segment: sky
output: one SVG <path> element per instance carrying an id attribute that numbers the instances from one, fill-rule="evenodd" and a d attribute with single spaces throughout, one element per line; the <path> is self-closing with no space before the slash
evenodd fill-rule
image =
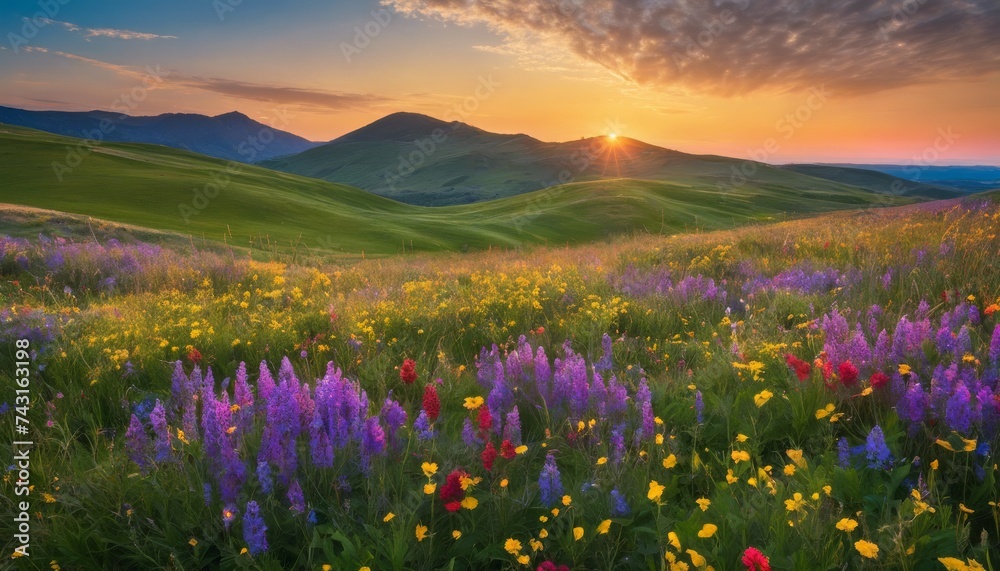
<path id="1" fill-rule="evenodd" d="M 396 111 L 410 111 L 468 123 L 496 133 L 525 133 L 550 142 L 612 133 L 691 153 L 717 154 L 772 162 L 840 162 L 918 164 L 1000 164 L 1000 4 L 995 0 L 410 0 L 175 0 L 168 3 L 127 0 L 5 0 L 0 10 L 0 105 L 40 110 L 115 110 L 140 115 L 180 112 L 214 115 L 234 111 L 316 141 L 330 140 Z"/>

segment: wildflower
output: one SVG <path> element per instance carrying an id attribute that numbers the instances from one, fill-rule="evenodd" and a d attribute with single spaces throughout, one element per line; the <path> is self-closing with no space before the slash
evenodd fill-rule
<path id="1" fill-rule="evenodd" d="M 699 538 L 711 538 L 715 534 L 718 529 L 716 525 L 710 523 L 706 523 L 697 534 Z"/>
<path id="2" fill-rule="evenodd" d="M 259 512 L 259 506 L 254 500 L 247 503 L 243 519 L 243 536 L 244 540 L 247 544 L 247 550 L 252 557 L 265 552 L 269 549 L 266 538 L 267 528 Z"/>
<path id="3" fill-rule="evenodd" d="M 475 397 L 466 397 L 464 400 L 464 407 L 469 410 L 476 410 L 484 404 L 484 399 L 480 395 Z"/>
<path id="4" fill-rule="evenodd" d="M 305 511 L 305 501 L 301 487 L 297 480 L 293 480 L 292 484 L 291 484 L 287 493 L 287 497 L 291 505 L 290 509 L 295 512 L 300 514 Z"/>
<path id="5" fill-rule="evenodd" d="M 512 555 L 518 555 L 521 551 L 523 547 L 520 541 L 512 538 L 508 538 L 505 542 L 504 547 L 505 551 Z"/>
<path id="6" fill-rule="evenodd" d="M 785 355 L 786 363 L 789 367 L 796 375 L 799 381 L 805 381 L 809 376 L 811 372 L 811 368 L 808 362 L 801 360 L 789 353 Z"/>
<path id="7" fill-rule="evenodd" d="M 667 537 L 668 539 L 668 543 L 672 546 L 679 552 L 682 548 L 679 538 L 675 532 L 669 532 Z"/>
<path id="8" fill-rule="evenodd" d="M 141 422 L 135 414 L 132 414 L 130 420 L 129 427 L 126 433 L 126 444 L 129 456 L 132 461 L 138 465 L 141 471 L 145 471 L 149 466 L 150 442 L 145 430 Z"/>
<path id="9" fill-rule="evenodd" d="M 236 515 L 236 510 L 235 506 L 228 505 L 222 509 L 223 522 L 225 528 L 227 531 L 235 519 Z"/>
<path id="10" fill-rule="evenodd" d="M 605 519 L 597 526 L 596 530 L 597 534 L 605 534 L 609 533 L 610 527 L 612 523 L 610 519 Z"/>
<path id="11" fill-rule="evenodd" d="M 504 440 L 508 440 L 513 444 L 518 446 L 521 445 L 521 425 L 519 413 L 517 406 L 515 405 L 509 413 L 507 413 L 504 424 L 502 437 Z"/>
<path id="12" fill-rule="evenodd" d="M 524 565 L 528 565 L 530 561 L 530 556 L 528 555 L 522 555 L 517 557 L 517 560 L 519 564 Z"/>
<path id="13" fill-rule="evenodd" d="M 786 511 L 798 511 L 802 509 L 806 502 L 805 501 L 802 494 L 798 492 L 795 492 L 792 499 L 785 500 Z"/>
<path id="14" fill-rule="evenodd" d="M 456 469 L 447 475 L 445 483 L 441 488 L 439 494 L 440 499 L 444 502 L 447 511 L 452 512 L 458 511 L 461 507 L 461 502 L 466 496 L 461 484 L 461 480 L 465 473 Z"/>
<path id="15" fill-rule="evenodd" d="M 436 433 L 431 423 L 431 420 L 426 410 L 421 410 L 416 420 L 414 421 L 413 428 L 416 433 L 418 439 L 422 441 L 427 441 L 431 440 L 435 437 Z"/>
<path id="16" fill-rule="evenodd" d="M 453 539 L 457 540 L 461 538 L 463 533 L 459 530 L 453 530 L 452 534 Z"/>
<path id="17" fill-rule="evenodd" d="M 483 407 L 479 409 L 478 420 L 479 434 L 480 438 L 486 438 L 486 435 L 492 426 L 492 416 L 488 407 Z"/>
<path id="18" fill-rule="evenodd" d="M 423 487 L 423 493 L 426 495 L 433 495 L 436 490 L 436 483 L 426 483 Z"/>
<path id="19" fill-rule="evenodd" d="M 435 463 L 425 462 L 421 464 L 421 469 L 423 473 L 428 479 L 435 475 L 438 470 L 438 465 Z"/>
<path id="20" fill-rule="evenodd" d="M 545 464 L 539 477 L 539 485 L 542 504 L 548 507 L 555 505 L 557 501 L 563 494 L 563 488 L 559 471 L 553 454 L 549 453 L 546 458 Z"/>
<path id="21" fill-rule="evenodd" d="M 747 571 L 771 571 L 769 560 L 761 551 L 754 547 L 749 547 L 742 553 L 741 561 Z"/>
<path id="22" fill-rule="evenodd" d="M 727 482 L 731 485 L 737 482 L 739 480 L 738 479 L 734 474 L 732 469 L 729 469 L 726 476 Z"/>
<path id="23" fill-rule="evenodd" d="M 417 379 L 417 374 L 415 368 L 415 362 L 411 359 L 405 359 L 400 369 L 400 378 L 402 382 L 408 385 L 414 383 Z"/>
<path id="24" fill-rule="evenodd" d="M 422 542 L 426 538 L 428 537 L 428 527 L 421 524 L 417 524 L 415 528 L 415 536 L 418 542 Z"/>
<path id="25" fill-rule="evenodd" d="M 471 496 L 466 496 L 461 502 L 461 507 L 468 510 L 475 510 L 479 503 L 477 499 Z"/>
<path id="26" fill-rule="evenodd" d="M 158 463 L 169 461 L 172 456 L 173 451 L 170 443 L 171 435 L 168 429 L 165 414 L 165 410 L 158 398 L 153 410 L 150 415 L 150 421 L 152 425 L 155 437 L 154 448 L 154 461 Z"/>
<path id="27" fill-rule="evenodd" d="M 843 518 L 837 522 L 836 527 L 839 530 L 849 533 L 853 531 L 858 526 L 858 522 L 856 520 L 848 518 Z"/>
<path id="28" fill-rule="evenodd" d="M 953 557 L 938 558 L 938 560 L 944 567 L 946 571 L 985 571 L 985 567 L 983 566 L 974 559 L 970 559 L 966 562 Z"/>
<path id="29" fill-rule="evenodd" d="M 616 486 L 610 493 L 612 502 L 611 512 L 614 517 L 626 517 L 632 512 L 623 494 L 622 495 Z"/>
<path id="30" fill-rule="evenodd" d="M 392 512 L 388 512 L 383 518 L 383 523 L 387 523 L 392 520 L 395 516 L 396 515 Z"/>
<path id="31" fill-rule="evenodd" d="M 840 363 L 838 370 L 838 375 L 842 384 L 846 387 L 852 387 L 857 381 L 859 372 L 856 366 L 849 360 Z"/>
<path id="32" fill-rule="evenodd" d="M 876 372 L 871 376 L 870 380 L 870 384 L 873 389 L 878 390 L 888 385 L 890 378 L 885 374 L 881 372 Z"/>
<path id="33" fill-rule="evenodd" d="M 517 454 L 515 448 L 510 440 L 504 440 L 501 444 L 500 455 L 505 459 L 509 460 L 514 458 Z"/>
<path id="34" fill-rule="evenodd" d="M 436 421 L 440 413 L 441 404 L 434 384 L 428 383 L 424 389 L 422 404 L 423 410 L 431 421 Z"/>
<path id="35" fill-rule="evenodd" d="M 740 451 L 734 450 L 731 454 L 733 461 L 737 464 L 741 461 L 750 461 L 750 456 L 749 452 L 745 451 Z"/>
<path id="36" fill-rule="evenodd" d="M 711 500 L 704 498 L 700 498 L 695 501 L 703 512 L 707 510 L 711 504 Z"/>
<path id="37" fill-rule="evenodd" d="M 608 460 L 607 457 L 601 456 L 603 457 L 598 458 L 596 464 L 599 466 L 606 464 Z"/>
<path id="38" fill-rule="evenodd" d="M 874 469 L 886 469 L 891 466 L 892 458 L 891 453 L 886 445 L 883 433 L 880 427 L 876 425 L 869 434 L 866 441 L 865 450 L 869 468 Z"/>
<path id="39" fill-rule="evenodd" d="M 865 558 L 874 559 L 878 559 L 879 548 L 877 544 L 869 542 L 865 540 L 858 540 L 854 545 L 855 549 Z"/>
<path id="40" fill-rule="evenodd" d="M 822 409 L 818 409 L 815 414 L 815 419 L 819 420 L 828 416 L 835 410 L 835 406 L 833 403 L 829 403 Z"/>
<path id="41" fill-rule="evenodd" d="M 739 433 L 736 438 L 738 442 L 742 443 L 746 442 L 749 438 L 749 437 L 741 433 Z"/>
<path id="42" fill-rule="evenodd" d="M 959 383 L 953 394 L 948 400 L 945 408 L 947 425 L 953 430 L 962 433 L 968 432 L 972 422 L 972 416 L 971 395 L 964 383 Z"/>
<path id="43" fill-rule="evenodd" d="M 755 395 L 754 396 L 754 402 L 757 407 L 761 407 L 769 401 L 773 397 L 773 393 L 765 389 Z"/>
<path id="44" fill-rule="evenodd" d="M 488 442 L 481 454 L 481 458 L 485 471 L 491 471 L 493 467 L 494 462 L 498 455 L 497 451 L 492 441 Z"/>
<path id="45" fill-rule="evenodd" d="M 649 489 L 647 495 L 647 497 L 649 500 L 657 503 L 661 501 L 662 495 L 666 487 L 660 484 L 654 480 L 649 483 Z"/>
<path id="46" fill-rule="evenodd" d="M 803 469 L 807 467 L 807 462 L 803 456 L 803 451 L 799 449 L 790 449 L 786 451 L 786 455 L 794 462 L 796 466 Z"/>
<path id="47" fill-rule="evenodd" d="M 704 403 L 702 394 L 700 390 L 695 392 L 695 401 L 696 419 L 698 424 L 702 424 L 704 420 L 703 414 L 704 410 Z"/>

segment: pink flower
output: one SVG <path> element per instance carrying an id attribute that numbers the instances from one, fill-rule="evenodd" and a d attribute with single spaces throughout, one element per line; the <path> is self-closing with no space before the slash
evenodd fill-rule
<path id="1" fill-rule="evenodd" d="M 754 547 L 748 547 L 743 554 L 741 560 L 747 571 L 771 571 L 769 560 L 761 551 Z"/>

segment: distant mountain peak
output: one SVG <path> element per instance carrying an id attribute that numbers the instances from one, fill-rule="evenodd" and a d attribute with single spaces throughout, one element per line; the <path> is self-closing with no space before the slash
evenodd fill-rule
<path id="1" fill-rule="evenodd" d="M 253 119 L 246 115 L 236 110 L 215 116 L 212 118 L 218 119 L 222 119 L 226 120 L 233 119 L 240 119 L 244 120 L 255 121 Z"/>
<path id="2" fill-rule="evenodd" d="M 440 129 L 450 132 L 460 129 L 480 131 L 462 122 L 448 122 L 423 114 L 411 112 L 395 112 L 347 134 L 335 140 L 335 142 L 356 142 L 387 141 L 408 142 L 431 137 L 436 130 Z"/>

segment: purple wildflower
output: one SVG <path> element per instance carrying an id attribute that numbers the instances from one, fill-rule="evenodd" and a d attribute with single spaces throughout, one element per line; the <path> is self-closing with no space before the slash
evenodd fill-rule
<path id="1" fill-rule="evenodd" d="M 171 435 L 168 428 L 164 409 L 161 402 L 157 399 L 156 403 L 150 417 L 155 437 L 154 450 L 154 460 L 158 463 L 169 461 L 172 456 Z"/>
<path id="2" fill-rule="evenodd" d="M 703 395 L 699 389 L 695 394 L 695 401 L 696 419 L 698 424 L 702 424 L 704 421 L 703 413 L 704 411 L 704 406 Z"/>
<path id="3" fill-rule="evenodd" d="M 611 511 L 613 517 L 627 517 L 632 512 L 623 494 L 619 490 L 617 486 L 611 490 L 611 498 L 612 502 Z"/>
<path id="4" fill-rule="evenodd" d="M 887 469 L 891 466 L 892 460 L 892 456 L 886 444 L 883 432 L 880 426 L 876 425 L 871 431 L 866 439 L 865 452 L 868 463 L 868 467 L 872 469 Z"/>
<path id="5" fill-rule="evenodd" d="M 267 527 L 260 513 L 258 504 L 254 501 L 249 501 L 246 506 L 245 514 L 242 521 L 243 525 L 243 537 L 250 555 L 255 556 L 268 551 L 268 546 L 266 536 Z"/>
<path id="6" fill-rule="evenodd" d="M 149 468 L 150 444 L 149 438 L 141 422 L 135 414 L 131 414 L 129 427 L 126 433 L 126 445 L 129 457 L 133 462 L 137 464 L 143 473 Z"/>
<path id="7" fill-rule="evenodd" d="M 256 473 L 261 489 L 264 494 L 271 494 L 273 491 L 273 482 L 270 465 L 265 461 L 259 461 L 257 467 Z"/>
<path id="8" fill-rule="evenodd" d="M 306 506 L 302 489 L 297 479 L 292 481 L 287 493 L 287 498 L 290 503 L 290 509 L 294 512 L 298 514 L 304 513 Z"/>
<path id="9" fill-rule="evenodd" d="M 849 442 L 846 437 L 841 437 L 838 441 L 837 445 L 838 453 L 838 463 L 839 467 L 846 469 L 850 467 L 851 463 L 851 454 Z"/>
<path id="10" fill-rule="evenodd" d="M 515 405 L 511 411 L 507 414 L 503 429 L 502 440 L 508 440 L 516 446 L 522 445 L 522 440 L 521 423 L 519 415 L 518 407 Z"/>
<path id="11" fill-rule="evenodd" d="M 967 433 L 971 427 L 972 419 L 972 415 L 971 396 L 967 387 L 963 384 L 959 383 L 952 396 L 948 400 L 946 406 L 946 421 L 949 427 L 954 430 L 961 433 Z"/>
<path id="12" fill-rule="evenodd" d="M 431 441 L 436 435 L 426 411 L 421 410 L 421 411 L 414 423 L 413 428 L 416 433 L 418 439 L 422 441 Z"/>
<path id="13" fill-rule="evenodd" d="M 603 354 L 600 360 L 594 364 L 594 370 L 603 372 L 611 370 L 613 366 L 612 341 L 611 337 L 606 332 L 602 337 L 602 346 Z"/>
<path id="14" fill-rule="evenodd" d="M 546 458 L 545 464 L 539 476 L 539 486 L 542 504 L 547 507 L 552 507 L 561 499 L 564 490 L 562 485 L 561 478 L 553 453 L 549 452 Z"/>

